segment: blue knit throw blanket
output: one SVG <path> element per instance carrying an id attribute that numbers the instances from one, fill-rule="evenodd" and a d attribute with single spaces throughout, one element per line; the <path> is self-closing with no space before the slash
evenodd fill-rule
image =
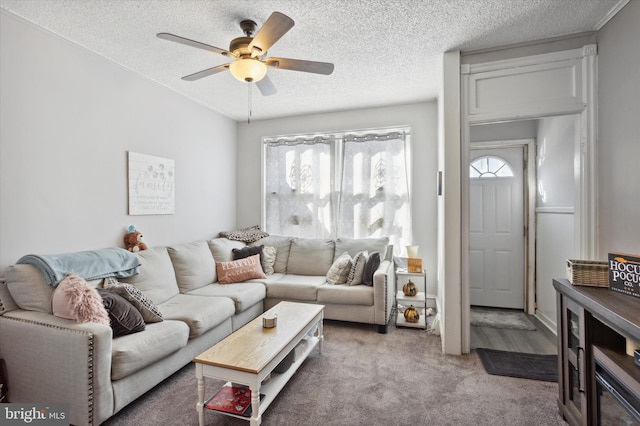
<path id="1" fill-rule="evenodd" d="M 43 273 L 48 283 L 53 286 L 57 286 L 67 274 L 74 273 L 89 281 L 109 277 L 123 278 L 132 276 L 137 274 L 140 263 L 139 257 L 128 251 L 120 248 L 105 248 L 96 250 L 52 255 L 25 255 L 16 262 L 20 264 L 30 264 L 40 269 Z"/>

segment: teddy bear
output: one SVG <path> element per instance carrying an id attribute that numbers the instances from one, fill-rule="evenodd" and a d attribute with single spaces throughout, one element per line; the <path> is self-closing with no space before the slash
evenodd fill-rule
<path id="1" fill-rule="evenodd" d="M 126 249 L 132 252 L 136 252 L 147 249 L 147 245 L 143 241 L 143 234 L 137 231 L 134 225 L 130 225 L 127 232 L 124 237 L 124 241 Z"/>

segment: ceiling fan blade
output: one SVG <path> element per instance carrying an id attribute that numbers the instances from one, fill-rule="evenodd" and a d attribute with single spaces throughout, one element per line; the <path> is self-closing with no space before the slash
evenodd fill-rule
<path id="1" fill-rule="evenodd" d="M 282 58 L 276 58 L 272 57 L 266 59 L 264 62 L 270 67 L 298 71 L 328 75 L 332 74 L 335 65 L 331 63 Z"/>
<path id="2" fill-rule="evenodd" d="M 175 42 L 193 47 L 199 48 L 205 50 L 215 53 L 221 54 L 227 56 L 234 56 L 233 53 L 223 49 L 192 40 L 172 34 L 168 33 L 158 33 L 156 37 L 166 40 Z"/>
<path id="3" fill-rule="evenodd" d="M 273 95 L 277 93 L 277 91 L 271 80 L 266 75 L 265 77 L 257 82 L 256 81 L 256 85 L 260 91 L 263 96 L 269 96 Z"/>
<path id="4" fill-rule="evenodd" d="M 260 56 L 266 53 L 268 49 L 295 25 L 294 21 L 287 16 L 279 12 L 273 12 L 261 28 L 254 37 L 248 47 L 251 52 L 253 57 Z"/>
<path id="5" fill-rule="evenodd" d="M 229 66 L 229 64 L 225 64 L 203 70 L 186 76 L 182 77 L 182 80 L 190 81 L 194 81 L 226 70 Z"/>

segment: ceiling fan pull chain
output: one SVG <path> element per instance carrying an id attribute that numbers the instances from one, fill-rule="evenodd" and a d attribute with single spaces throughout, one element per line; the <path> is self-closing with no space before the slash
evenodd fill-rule
<path id="1" fill-rule="evenodd" d="M 252 103 L 252 91 L 251 86 L 252 88 L 252 83 L 249 82 L 247 85 L 248 87 L 248 118 L 247 122 L 249 125 L 251 121 L 252 111 L 252 107 L 251 109 Z"/>

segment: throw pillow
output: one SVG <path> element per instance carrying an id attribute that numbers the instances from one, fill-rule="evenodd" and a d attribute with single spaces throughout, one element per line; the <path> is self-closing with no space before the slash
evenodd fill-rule
<path id="1" fill-rule="evenodd" d="M 365 265 L 362 278 L 362 282 L 366 285 L 371 286 L 373 285 L 373 275 L 380 265 L 380 252 L 372 252 L 369 256 Z"/>
<path id="2" fill-rule="evenodd" d="M 330 284 L 342 284 L 346 283 L 348 274 L 350 269 L 351 262 L 351 258 L 348 252 L 344 252 L 334 261 L 326 275 L 327 281 Z"/>
<path id="3" fill-rule="evenodd" d="M 249 257 L 258 254 L 260 255 L 260 263 L 263 270 L 265 270 L 264 265 L 263 250 L 265 246 L 261 245 L 259 246 L 249 246 L 242 248 L 232 248 L 232 259 L 237 260 Z"/>
<path id="4" fill-rule="evenodd" d="M 263 252 L 263 263 L 264 271 L 266 275 L 270 275 L 275 272 L 274 267 L 276 259 L 277 251 L 276 247 L 264 247 Z"/>
<path id="5" fill-rule="evenodd" d="M 111 321 L 110 325 L 112 329 L 114 337 L 130 334 L 144 330 L 146 326 L 143 318 L 139 311 L 134 306 L 121 296 L 115 293 L 105 289 L 97 289 L 102 298 L 102 302 L 108 313 Z"/>
<path id="6" fill-rule="evenodd" d="M 349 273 L 347 280 L 347 285 L 357 285 L 362 284 L 363 273 L 368 257 L 368 251 L 362 251 L 357 253 L 356 253 L 351 262 Z"/>
<path id="7" fill-rule="evenodd" d="M 218 278 L 218 282 L 221 284 L 226 284 L 246 281 L 246 280 L 258 278 L 267 278 L 260 264 L 259 255 L 257 254 L 252 256 L 245 258 L 228 262 L 216 262 L 216 267 Z"/>
<path id="8" fill-rule="evenodd" d="M 53 315 L 64 318 L 72 319 L 81 323 L 90 322 L 94 322 L 109 325 L 110 320 L 107 312 L 104 307 L 100 296 L 96 289 L 92 287 L 81 277 L 75 274 L 69 274 L 60 282 L 52 294 L 51 302 Z"/>
<path id="9" fill-rule="evenodd" d="M 246 243 L 249 243 L 257 241 L 265 237 L 269 236 L 269 234 L 260 230 L 260 226 L 256 225 L 231 232 L 220 232 L 219 235 L 220 237 L 224 237 L 231 240 L 242 241 Z"/>
<path id="10" fill-rule="evenodd" d="M 147 323 L 163 322 L 163 317 L 158 307 L 136 287 L 127 283 L 119 283 L 114 277 L 107 277 L 104 282 L 104 288 L 121 296 L 131 303 L 141 314 L 146 324 Z"/>

